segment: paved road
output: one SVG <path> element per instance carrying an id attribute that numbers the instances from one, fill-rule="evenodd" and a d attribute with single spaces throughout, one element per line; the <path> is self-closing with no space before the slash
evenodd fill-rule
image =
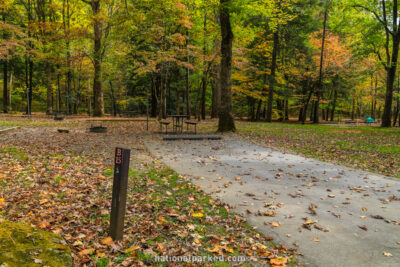
<path id="1" fill-rule="evenodd" d="M 308 266 L 400 266 L 400 180 L 351 169 L 294 155 L 286 154 L 232 139 L 226 139 L 221 141 L 148 141 L 146 144 L 151 153 L 180 174 L 191 177 L 192 181 L 214 197 L 232 206 L 235 211 L 246 217 L 249 224 L 258 227 L 259 231 L 281 243 L 296 249 L 305 256 L 299 259 Z M 258 215 L 259 211 L 273 216 Z"/>

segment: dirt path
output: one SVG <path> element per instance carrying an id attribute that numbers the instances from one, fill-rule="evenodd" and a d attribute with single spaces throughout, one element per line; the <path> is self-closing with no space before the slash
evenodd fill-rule
<path id="1" fill-rule="evenodd" d="M 228 138 L 221 141 L 176 141 L 168 142 L 149 140 L 145 143 L 152 154 L 179 173 L 191 177 L 194 183 L 224 202 L 230 204 L 235 211 L 244 215 L 250 224 L 256 227 L 267 236 L 271 236 L 290 247 L 297 247 L 304 255 L 303 263 L 310 266 L 399 266 L 400 258 L 400 181 L 398 180 L 352 169 L 275 151 Z"/>

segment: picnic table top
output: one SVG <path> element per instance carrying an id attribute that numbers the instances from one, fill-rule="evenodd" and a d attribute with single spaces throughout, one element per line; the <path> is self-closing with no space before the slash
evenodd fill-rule
<path id="1" fill-rule="evenodd" d="M 188 117 L 188 115 L 171 115 L 168 117 L 179 117 L 177 118 L 182 117 Z"/>

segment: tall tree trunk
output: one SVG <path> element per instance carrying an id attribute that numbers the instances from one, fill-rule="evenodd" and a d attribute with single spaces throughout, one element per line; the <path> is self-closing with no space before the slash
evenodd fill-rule
<path id="1" fill-rule="evenodd" d="M 65 83 L 66 91 L 66 95 L 65 112 L 69 114 L 73 113 L 72 112 L 71 101 L 71 77 L 72 79 L 71 70 L 71 62 L 70 41 L 70 37 L 69 33 L 70 25 L 70 7 L 69 0 L 64 0 L 63 3 L 62 15 L 63 19 L 63 23 L 65 39 L 66 49 L 66 58 L 67 70 Z"/>
<path id="2" fill-rule="evenodd" d="M 153 74 L 152 82 L 152 86 L 151 105 L 151 117 L 157 117 L 158 103 L 158 82 L 158 76 L 157 74 Z"/>
<path id="3" fill-rule="evenodd" d="M 283 108 L 282 101 L 278 99 L 276 101 L 276 105 L 278 112 L 279 116 L 278 121 L 283 121 L 283 112 L 284 106 Z"/>
<path id="4" fill-rule="evenodd" d="M 165 119 L 167 118 L 167 88 L 169 91 L 169 85 L 168 87 L 169 81 L 168 82 L 169 71 L 169 67 L 167 62 L 167 64 L 166 71 L 163 88 L 164 92 L 162 102 L 162 118 Z"/>
<path id="5" fill-rule="evenodd" d="M 207 15 L 206 8 L 204 14 L 203 37 L 203 68 L 202 87 L 201 107 L 201 116 L 204 121 L 206 117 L 206 98 L 207 80 L 207 66 L 206 62 L 207 44 L 207 38 L 206 40 L 207 34 Z"/>
<path id="6" fill-rule="evenodd" d="M 181 95 L 178 89 L 176 89 L 176 114 L 179 115 L 181 114 L 181 98 L 180 100 Z"/>
<path id="7" fill-rule="evenodd" d="M 100 19 L 101 4 L 100 0 L 91 0 L 91 5 L 93 14 L 94 40 L 94 54 L 93 58 L 94 64 L 94 81 L 93 85 L 94 105 L 93 115 L 96 117 L 100 117 L 104 115 L 104 101 L 102 85 L 102 34 L 103 36 L 101 17 Z"/>
<path id="8" fill-rule="evenodd" d="M 383 21 L 386 25 L 385 29 L 386 33 L 386 42 L 387 64 L 386 68 L 387 72 L 387 81 L 386 88 L 385 103 L 381 127 L 391 127 L 392 110 L 393 94 L 394 84 L 396 73 L 398 61 L 399 48 L 400 42 L 400 30 L 398 16 L 398 0 L 393 0 L 393 6 L 392 10 L 393 12 L 392 23 L 394 24 L 389 26 L 388 20 L 386 14 L 386 2 L 383 0 L 382 2 L 383 16 Z M 389 52 L 390 36 L 392 36 L 392 48 L 391 58 Z M 393 28 L 391 33 L 389 27 Z"/>
<path id="9" fill-rule="evenodd" d="M 302 124 L 305 124 L 305 122 L 307 118 L 307 114 L 308 106 L 312 96 L 313 92 L 313 90 L 311 89 L 305 102 L 304 107 L 302 120 Z"/>
<path id="10" fill-rule="evenodd" d="M 33 81 L 32 83 L 33 77 L 33 63 L 30 59 L 30 55 L 28 54 L 32 51 L 30 51 L 33 47 L 32 43 L 30 40 L 28 43 L 28 50 L 29 50 L 26 55 L 26 81 L 26 85 L 28 92 L 28 101 L 27 114 L 30 115 L 32 111 L 32 101 Z M 31 0 L 28 0 L 28 11 L 28 38 L 32 37 L 30 29 L 30 25 L 32 21 L 32 5 Z"/>
<path id="11" fill-rule="evenodd" d="M 90 77 L 88 80 L 88 97 L 87 106 L 88 110 L 86 111 L 88 111 L 88 115 L 91 116 L 92 114 L 92 99 L 91 90 Z"/>
<path id="12" fill-rule="evenodd" d="M 60 78 L 60 73 L 58 73 L 57 76 L 57 94 L 56 109 L 58 113 L 60 112 L 61 108 L 61 95 Z M 59 65 L 58 68 L 59 70 Z M 90 88 L 90 85 L 89 86 Z"/>
<path id="13" fill-rule="evenodd" d="M 354 95 L 353 97 L 352 107 L 351 116 L 351 120 L 354 120 L 355 118 L 356 101 Z"/>
<path id="14" fill-rule="evenodd" d="M 13 74 L 12 70 L 9 70 L 10 74 L 9 81 L 9 86 L 7 87 L 8 91 L 7 95 L 8 97 L 8 111 L 11 111 L 12 109 L 12 94 L 13 78 Z"/>
<path id="15" fill-rule="evenodd" d="M 213 72 L 214 74 L 212 91 L 212 103 L 211 118 L 216 118 L 218 115 L 218 111 L 220 104 L 221 95 L 220 92 L 219 69 L 220 69 L 218 65 L 215 65 L 215 69 Z"/>
<path id="16" fill-rule="evenodd" d="M 393 96 L 394 83 L 396 70 L 397 66 L 397 61 L 399 46 L 399 42 L 400 41 L 396 40 L 393 45 L 392 66 L 388 68 L 387 77 L 387 83 L 386 87 L 385 104 L 384 109 L 382 117 L 382 127 L 391 127 L 392 108 Z"/>
<path id="17" fill-rule="evenodd" d="M 400 79 L 399 74 L 398 72 L 397 79 L 397 94 L 396 107 L 394 115 L 393 123 L 393 127 L 395 127 L 397 122 L 397 117 L 399 116 L 400 110 L 400 95 L 399 97 L 400 91 Z"/>
<path id="18" fill-rule="evenodd" d="M 8 82 L 8 61 L 9 60 L 5 59 L 3 61 L 3 109 L 4 113 L 8 113 L 10 104 L 9 101 L 9 95 Z M 6 16 L 4 12 L 3 17 L 3 21 L 5 24 L 6 18 Z M 6 39 L 7 37 L 6 33 L 4 31 L 3 36 L 3 38 Z"/>
<path id="19" fill-rule="evenodd" d="M 190 72 L 189 67 L 188 65 L 186 68 L 186 90 L 185 94 L 186 100 L 186 112 L 188 117 L 186 118 L 190 119 L 191 117 L 191 111 L 190 86 Z M 187 54 L 187 64 L 189 65 L 190 63 L 189 44 L 190 41 L 189 30 L 187 30 L 186 50 Z"/>
<path id="20" fill-rule="evenodd" d="M 268 122 L 272 122 L 272 116 L 273 98 L 275 82 L 275 78 L 277 63 L 277 56 L 279 45 L 279 24 L 275 32 L 274 31 L 273 40 L 274 38 L 273 45 L 272 59 L 271 66 L 271 72 L 269 80 L 269 88 L 268 95 L 267 108 L 266 121 Z"/>
<path id="21" fill-rule="evenodd" d="M 284 115 L 284 119 L 285 121 L 289 120 L 289 100 L 287 99 L 286 98 L 285 103 Z"/>
<path id="22" fill-rule="evenodd" d="M 330 121 L 334 121 L 335 109 L 336 109 L 337 95 L 338 93 L 336 89 L 334 91 L 334 99 L 332 105 L 331 116 Z"/>
<path id="23" fill-rule="evenodd" d="M 396 126 L 397 120 L 397 116 L 398 118 L 400 111 L 399 113 L 400 109 L 400 100 L 398 99 L 397 98 L 396 105 L 396 110 L 395 108 L 394 116 L 393 127 Z"/>
<path id="24" fill-rule="evenodd" d="M 3 60 L 3 109 L 4 113 L 8 113 L 9 109 L 9 105 L 8 101 L 9 99 L 8 92 L 9 94 L 8 87 L 8 64 L 7 60 Z"/>
<path id="25" fill-rule="evenodd" d="M 53 92 L 51 84 L 51 66 L 49 62 L 46 62 L 45 70 L 46 72 L 46 78 L 47 96 L 47 109 L 46 113 L 48 114 L 52 114 L 53 112 Z"/>
<path id="26" fill-rule="evenodd" d="M 31 60 L 29 60 L 29 95 L 29 109 L 30 113 L 29 115 L 31 114 L 32 110 L 33 92 L 33 61 Z"/>
<path id="27" fill-rule="evenodd" d="M 233 36 L 230 19 L 229 9 L 228 5 L 232 2 L 229 0 L 220 0 L 220 13 L 221 35 L 222 38 L 221 43 L 221 69 L 220 76 L 221 98 L 221 105 L 219 110 L 219 114 L 218 131 L 221 132 L 236 131 L 235 123 L 233 118 L 232 109 L 232 99 L 231 80 L 232 58 L 232 48 Z"/>
<path id="28" fill-rule="evenodd" d="M 112 109 L 112 114 L 115 118 L 117 115 L 117 110 L 116 103 L 115 94 L 112 82 L 113 81 L 109 80 L 109 84 L 111 93 Z"/>
<path id="29" fill-rule="evenodd" d="M 261 112 L 261 110 L 263 102 L 262 100 L 259 100 L 257 106 L 255 120 L 258 121 L 260 120 Z"/>
<path id="30" fill-rule="evenodd" d="M 310 116 L 309 120 L 312 121 L 314 121 L 314 113 L 315 115 L 314 111 L 315 105 L 315 101 L 312 101 L 312 104 L 310 112 Z"/>
<path id="31" fill-rule="evenodd" d="M 328 7 L 326 6 L 324 14 L 323 29 L 322 41 L 320 58 L 319 75 L 318 83 L 317 87 L 316 96 L 316 100 L 314 104 L 314 118 L 313 122 L 315 123 L 319 123 L 319 103 L 321 96 L 322 89 L 323 73 L 324 52 L 325 45 L 326 31 L 327 22 L 328 14 Z"/>

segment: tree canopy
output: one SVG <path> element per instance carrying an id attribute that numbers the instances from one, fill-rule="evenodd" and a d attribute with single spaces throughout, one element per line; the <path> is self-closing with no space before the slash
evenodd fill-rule
<path id="1" fill-rule="evenodd" d="M 4 93 L 0 96 L 3 112 L 38 112 L 76 114 L 86 112 L 94 116 L 115 115 L 129 112 L 144 113 L 149 102 L 150 115 L 160 119 L 172 114 L 186 114 L 197 119 L 220 118 L 220 131 L 235 130 L 233 118 L 246 118 L 253 121 L 282 121 L 294 118 L 304 123 L 309 120 L 314 122 L 373 118 L 382 122 L 382 126 L 389 127 L 399 122 L 400 107 L 399 98 L 400 86 L 397 63 L 400 43 L 399 12 L 397 0 L 255 0 L 251 1 L 237 0 L 123 0 L 6 0 L 0 2 L 0 62 L 2 70 L 0 90 Z"/>

